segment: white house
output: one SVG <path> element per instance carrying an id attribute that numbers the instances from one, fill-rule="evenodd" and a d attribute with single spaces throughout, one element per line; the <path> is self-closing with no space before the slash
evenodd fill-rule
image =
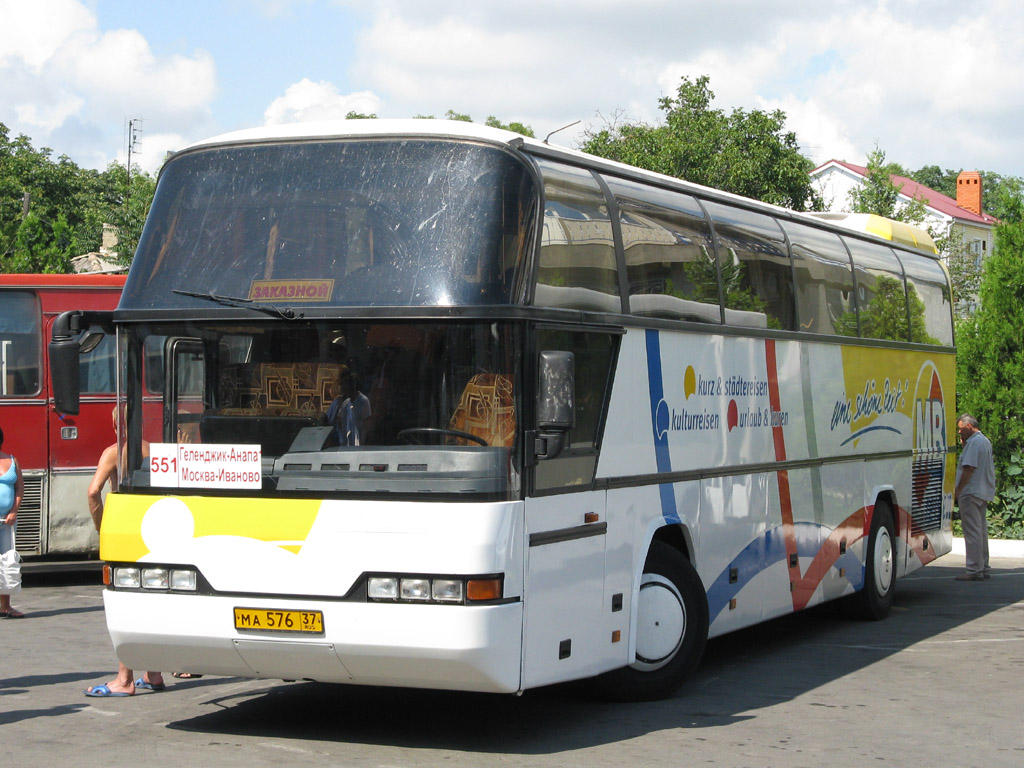
<path id="1" fill-rule="evenodd" d="M 895 175 L 891 177 L 893 184 L 900 189 L 899 199 L 902 204 L 918 198 L 925 203 L 927 214 L 923 225 L 939 237 L 958 231 L 962 234 L 963 242 L 979 259 L 985 258 L 994 246 L 994 228 L 998 221 L 982 211 L 982 182 L 980 174 L 975 171 L 960 172 L 957 182 L 957 199 L 953 199 L 906 177 Z M 849 212 L 849 194 L 852 189 L 863 184 L 868 168 L 837 160 L 831 160 L 809 172 L 830 212 Z"/>

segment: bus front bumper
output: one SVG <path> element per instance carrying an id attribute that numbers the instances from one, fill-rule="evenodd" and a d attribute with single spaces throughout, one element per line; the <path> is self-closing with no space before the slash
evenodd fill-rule
<path id="1" fill-rule="evenodd" d="M 286 598 L 253 598 L 124 592 L 108 589 L 103 592 L 107 624 L 118 658 L 132 669 L 263 678 L 508 693 L 520 691 L 521 647 L 523 615 L 522 602 L 482 606 L 324 602 Z M 234 627 L 234 608 L 317 611 L 324 613 L 322 634 L 241 631 Z"/>

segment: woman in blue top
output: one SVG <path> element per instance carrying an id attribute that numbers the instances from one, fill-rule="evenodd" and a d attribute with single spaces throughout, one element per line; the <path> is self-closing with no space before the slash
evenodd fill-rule
<path id="1" fill-rule="evenodd" d="M 15 524 L 24 489 L 21 471 L 14 457 L 2 451 L 3 433 L 0 428 L 0 555 L 15 549 Z M 0 618 L 21 618 L 25 615 L 12 607 L 9 594 L 0 594 Z"/>

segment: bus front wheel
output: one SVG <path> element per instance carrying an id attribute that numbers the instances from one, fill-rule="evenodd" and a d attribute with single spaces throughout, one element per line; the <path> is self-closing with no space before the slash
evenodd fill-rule
<path id="1" fill-rule="evenodd" d="M 677 549 L 656 540 L 652 545 L 646 560 L 639 590 L 635 632 L 637 660 L 631 665 L 605 674 L 596 679 L 599 689 L 604 695 L 624 701 L 638 701 L 665 698 L 677 690 L 698 665 L 707 641 L 709 621 L 706 593 L 699 576 L 690 562 Z"/>

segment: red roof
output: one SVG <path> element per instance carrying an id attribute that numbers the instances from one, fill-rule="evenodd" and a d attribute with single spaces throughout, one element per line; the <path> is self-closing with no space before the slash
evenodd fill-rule
<path id="1" fill-rule="evenodd" d="M 960 220 L 992 226 L 998 223 L 997 219 L 987 214 L 979 215 L 958 205 L 955 199 L 923 185 L 909 178 L 893 174 L 891 178 L 894 185 L 901 188 L 899 194 L 914 199 L 922 199 L 927 206 L 940 213 Z M 842 167 L 862 177 L 867 177 L 867 167 L 836 160 L 831 160 L 812 170 L 811 175 L 815 175 L 819 171 L 832 164 Z"/>

